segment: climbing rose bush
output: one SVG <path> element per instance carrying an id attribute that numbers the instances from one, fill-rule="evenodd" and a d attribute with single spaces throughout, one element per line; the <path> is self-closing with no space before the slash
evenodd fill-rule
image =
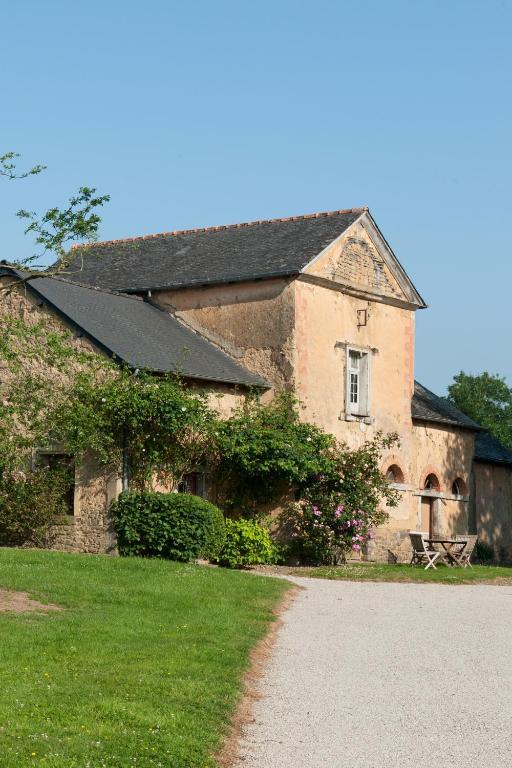
<path id="1" fill-rule="evenodd" d="M 362 548 L 373 536 L 370 516 L 360 509 L 352 510 L 341 503 L 324 502 L 322 506 L 305 501 L 291 505 L 286 513 L 293 550 L 303 562 L 318 564 L 323 563 L 333 564 L 344 560 L 348 551 L 360 552 Z"/>
<path id="2" fill-rule="evenodd" d="M 382 524 L 388 519 L 387 507 L 397 506 L 398 494 L 390 486 L 380 469 L 382 452 L 396 446 L 399 439 L 395 434 L 388 435 L 378 434 L 355 451 L 342 444 L 337 444 L 331 448 L 329 466 L 300 490 L 300 497 L 298 501 L 288 506 L 281 517 L 282 535 L 291 541 L 290 554 L 304 562 L 316 564 L 344 562 L 347 552 L 360 552 L 373 536 L 373 529 Z"/>

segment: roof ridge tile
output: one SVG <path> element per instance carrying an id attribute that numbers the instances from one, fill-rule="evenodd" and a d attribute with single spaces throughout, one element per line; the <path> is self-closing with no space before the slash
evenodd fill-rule
<path id="1" fill-rule="evenodd" d="M 231 224 L 170 231 L 116 239 L 79 244 L 72 244 L 71 250 L 82 249 L 87 249 L 102 246 L 107 246 L 117 244 L 129 243 L 151 239 L 210 232 L 223 231 L 230 229 L 238 229 L 257 225 L 306 220 L 314 218 L 320 218 L 353 213 L 363 213 L 369 210 L 368 206 L 320 212 L 286 217 L 279 217 L 271 219 L 264 219 L 242 222 Z"/>

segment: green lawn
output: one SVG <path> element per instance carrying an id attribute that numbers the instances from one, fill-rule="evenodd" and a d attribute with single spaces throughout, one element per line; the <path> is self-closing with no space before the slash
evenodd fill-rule
<path id="1" fill-rule="evenodd" d="M 349 563 L 341 566 L 324 566 L 312 568 L 299 568 L 293 571 L 293 575 L 327 579 L 338 579 L 362 581 L 423 582 L 429 582 L 453 584 L 459 584 L 485 582 L 504 583 L 512 584 L 512 568 L 492 566 L 476 565 L 471 568 L 455 568 L 439 565 L 436 570 L 405 564 L 360 563 Z"/>
<path id="2" fill-rule="evenodd" d="M 0 614 L 0 765 L 4 768 L 28 766 L 98 768 L 162 766 L 166 768 L 203 768 L 216 765 L 212 757 L 232 716 L 251 648 L 263 636 L 272 618 L 272 610 L 289 585 L 282 581 L 242 573 L 163 561 L 74 555 L 28 550 L 0 549 L 0 587 L 29 592 L 36 599 L 61 605 L 65 610 L 43 614 Z"/>

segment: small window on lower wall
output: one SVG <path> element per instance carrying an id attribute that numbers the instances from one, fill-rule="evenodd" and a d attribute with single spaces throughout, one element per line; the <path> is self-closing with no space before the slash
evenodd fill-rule
<path id="1" fill-rule="evenodd" d="M 400 468 L 397 464 L 393 464 L 389 466 L 389 467 L 386 473 L 386 478 L 389 483 L 400 484 L 404 483 L 404 474 Z"/>
<path id="2" fill-rule="evenodd" d="M 204 472 L 200 472 L 199 471 L 185 474 L 178 486 L 178 492 L 183 493 L 187 493 L 205 498 L 206 498 L 206 480 Z"/>
<path id="3" fill-rule="evenodd" d="M 455 496 L 462 496 L 466 495 L 467 490 L 466 489 L 466 484 L 462 478 L 456 478 L 452 484 L 452 494 Z"/>
<path id="4" fill-rule="evenodd" d="M 35 467 L 44 468 L 60 476 L 59 485 L 62 489 L 63 511 L 69 516 L 74 516 L 75 474 L 75 463 L 73 455 L 58 452 L 44 451 L 38 451 L 35 457 Z"/>

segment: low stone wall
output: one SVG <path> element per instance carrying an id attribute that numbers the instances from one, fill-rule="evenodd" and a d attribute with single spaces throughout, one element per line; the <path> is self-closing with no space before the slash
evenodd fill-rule
<path id="1" fill-rule="evenodd" d="M 68 517 L 65 523 L 54 526 L 49 537 L 49 546 L 53 549 L 76 552 L 112 554 L 117 551 L 116 539 L 109 511 L 110 504 L 118 495 L 121 489 L 119 473 L 113 469 L 99 466 L 92 454 L 87 456 L 77 469 L 75 477 L 74 516 Z"/>
<path id="2" fill-rule="evenodd" d="M 379 528 L 375 533 L 375 538 L 369 541 L 366 546 L 365 557 L 365 561 L 396 563 L 410 562 L 412 553 L 409 532 L 406 530 L 392 530 L 388 528 Z"/>
<path id="3" fill-rule="evenodd" d="M 98 515 L 96 520 L 89 517 L 85 520 L 81 519 L 68 518 L 67 522 L 60 523 L 52 528 L 49 538 L 49 548 L 60 551 L 102 554 L 117 554 L 116 540 L 110 519 L 105 515 Z"/>

